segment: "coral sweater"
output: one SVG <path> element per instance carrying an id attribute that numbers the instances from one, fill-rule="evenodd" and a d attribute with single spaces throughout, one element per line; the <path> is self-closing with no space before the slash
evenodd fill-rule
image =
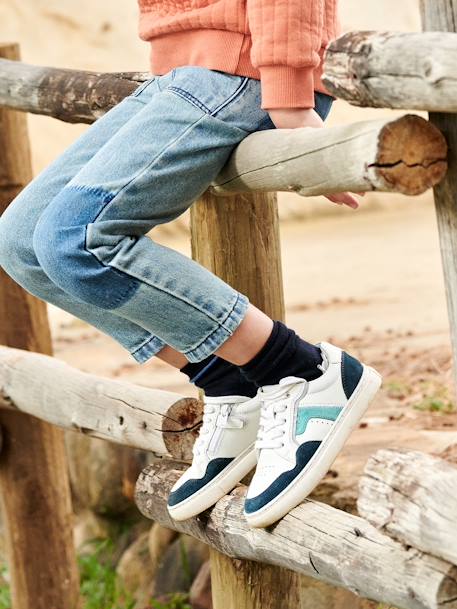
<path id="1" fill-rule="evenodd" d="M 141 39 L 150 43 L 150 71 L 154 74 L 161 75 L 176 67 L 183 65 L 196 65 L 237 75 L 247 76 L 261 81 L 261 109 L 303 107 L 314 107 L 314 89 L 329 94 L 321 81 L 323 53 L 329 41 L 341 34 L 337 0 L 138 0 L 139 18 L 138 34 Z"/>

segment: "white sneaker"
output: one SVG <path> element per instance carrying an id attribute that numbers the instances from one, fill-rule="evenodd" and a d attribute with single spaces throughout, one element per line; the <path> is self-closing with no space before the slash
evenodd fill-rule
<path id="1" fill-rule="evenodd" d="M 170 514 L 175 520 L 184 520 L 200 513 L 211 506 L 227 493 L 231 491 L 242 478 L 255 466 L 256 460 L 255 442 L 260 418 L 260 402 L 257 397 L 251 398 L 239 396 L 225 396 L 223 397 L 205 397 L 203 423 L 193 449 L 193 459 L 192 464 L 172 487 L 168 500 L 167 507 Z"/>
<path id="2" fill-rule="evenodd" d="M 257 395 L 262 401 L 260 426 L 256 446 L 258 463 L 246 496 L 244 511 L 248 523 L 255 527 L 265 527 L 275 522 L 306 498 L 325 475 L 350 434 L 361 418 L 381 385 L 381 376 L 372 368 L 363 364 L 339 348 L 326 342 L 320 342 L 319 346 L 324 360 L 320 367 L 324 374 L 310 382 L 293 376 L 282 378 L 278 384 L 261 387 Z"/>

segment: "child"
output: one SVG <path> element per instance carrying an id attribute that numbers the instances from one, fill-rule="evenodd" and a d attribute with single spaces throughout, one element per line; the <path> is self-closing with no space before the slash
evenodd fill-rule
<path id="1" fill-rule="evenodd" d="M 380 376 L 372 369 L 330 343 L 309 344 L 283 323 L 269 319 L 243 295 L 191 259 L 155 242 L 145 234 L 155 226 L 178 217 L 208 188 L 240 141 L 252 132 L 273 128 L 322 127 L 333 101 L 320 80 L 323 51 L 329 40 L 340 34 L 335 0 L 140 0 L 139 36 L 151 44 L 151 78 L 96 122 L 19 194 L 0 219 L 0 266 L 28 292 L 81 318 L 117 340 L 140 364 L 155 356 L 178 368 L 205 392 L 203 425 L 194 448 L 193 464 L 173 487 L 167 507 L 176 520 L 192 517 L 210 506 L 256 467 L 245 501 L 245 516 L 252 526 L 265 526 L 275 521 L 306 497 L 325 473 L 380 386 Z M 357 200 L 347 192 L 327 196 L 333 202 L 357 208 Z"/>

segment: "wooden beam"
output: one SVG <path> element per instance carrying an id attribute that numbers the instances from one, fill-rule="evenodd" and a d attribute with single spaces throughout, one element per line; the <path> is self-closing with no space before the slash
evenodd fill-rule
<path id="1" fill-rule="evenodd" d="M 407 195 L 419 195 L 443 179 L 447 169 L 447 143 L 439 129 L 432 127 L 430 123 L 417 115 L 408 114 L 396 119 L 384 119 L 364 121 L 319 129 L 309 128 L 266 130 L 251 134 L 240 143 L 219 175 L 208 190 L 212 193 L 227 195 L 252 191 L 293 191 L 302 196 L 320 195 L 343 191 L 358 192 L 372 190 L 388 192 L 400 192 Z"/>
<path id="2" fill-rule="evenodd" d="M 264 192 L 291 191 L 303 196 L 313 196 L 344 191 L 356 192 L 370 190 L 418 195 L 441 181 L 447 169 L 445 140 L 439 130 L 419 116 L 408 114 L 397 119 L 382 119 L 316 129 L 311 128 L 268 130 L 251 134 L 240 143 L 219 176 L 209 188 L 212 194 L 227 196 L 256 191 Z M 40 67 L 0 60 L 0 105 L 54 117 L 71 122 L 93 122 L 129 94 L 147 74 L 130 73 L 106 74 Z"/>
<path id="3" fill-rule="evenodd" d="M 329 92 L 337 97 L 357 106 L 386 108 L 427 110 L 437 112 L 457 112 L 457 66 L 454 59 L 457 54 L 457 37 L 454 33 L 440 32 L 426 32 L 351 31 L 331 41 L 325 52 L 322 80 Z M 440 27 L 435 29 L 445 30 L 449 28 Z"/>
<path id="4" fill-rule="evenodd" d="M 362 30 L 350 31 L 331 41 L 324 56 L 323 81 L 330 93 L 357 106 L 426 110 L 437 112 L 457 112 L 457 70 L 453 59 L 457 51 L 457 38 L 446 22 L 452 19 L 451 11 L 444 2 L 443 9 L 429 9 L 424 3 L 427 20 L 439 20 L 436 27 L 429 27 L 440 31 L 410 32 Z M 72 122 L 92 122 L 127 95 L 140 83 L 153 75 L 147 72 L 120 72 L 104 73 L 39 66 L 2 59 L 0 63 L 0 104 L 32 113 L 44 114 Z"/>
<path id="5" fill-rule="evenodd" d="M 130 72 L 126 73 L 104 73 L 38 66 L 0 58 L 0 105 L 22 111 L 53 117 L 66 122 L 75 123 L 92 123 L 132 92 L 142 82 L 154 75 L 147 73 Z"/>
<path id="6" fill-rule="evenodd" d="M 275 319 L 284 319 L 284 303 L 277 203 L 276 194 L 258 194 L 226 198 L 216 197 L 207 191 L 198 202 L 191 207 L 192 257 L 241 292 L 247 295 L 252 303 Z"/>
<path id="7" fill-rule="evenodd" d="M 243 514 L 245 487 L 240 486 L 220 500 L 214 507 L 197 517 L 179 522 L 173 521 L 166 510 L 167 497 L 171 487 L 181 473 L 165 463 L 147 466 L 140 476 L 136 486 L 135 498 L 141 513 L 162 525 L 193 536 L 219 551 L 235 559 L 246 559 L 286 568 L 350 590 L 361 596 L 406 609 L 457 609 L 457 568 L 449 563 L 397 542 L 379 531 L 364 519 L 315 501 L 307 500 L 295 508 L 280 521 L 267 529 L 253 529 L 248 526 Z"/>
<path id="8" fill-rule="evenodd" d="M 97 376 L 80 371 L 57 359 L 47 356 L 16 349 L 0 347 L 0 408 L 13 408 L 63 428 L 128 446 L 147 450 L 159 456 L 188 461 L 192 459 L 192 447 L 201 422 L 201 402 L 194 398 L 187 398 L 174 393 L 152 389 L 131 383 Z"/>
<path id="9" fill-rule="evenodd" d="M 381 530 L 404 543 L 444 559 L 457 565 L 457 467 L 439 458 L 415 451 L 405 451 L 382 449 L 368 459 L 359 487 L 358 510 L 361 515 Z"/>
<path id="10" fill-rule="evenodd" d="M 449 170 L 446 174 L 444 179 L 434 186 L 434 196 L 446 292 L 454 366 L 454 377 L 457 388 L 457 207 L 456 203 L 457 195 L 457 118 L 453 115 L 433 112 L 429 116 L 430 122 L 440 130 L 446 138 L 449 148 Z M 457 37 L 457 0 L 420 0 L 423 30 L 439 30 L 438 37 L 446 36 L 445 31 L 452 32 L 452 36 Z M 453 53 L 451 60 L 456 57 Z"/>
<path id="11" fill-rule="evenodd" d="M 62 431 L 46 423 L 19 412 L 0 411 L 0 425 L 2 436 L 2 449 L 0 461 L 0 491 L 9 567 L 11 575 L 13 609 L 76 609 L 79 605 L 79 578 L 73 541 L 73 517 L 67 464 Z M 30 349 L 48 354 L 53 353 L 45 303 L 26 292 L 0 269 L 0 343 L 23 349 Z M 0 109 L 0 215 L 19 190 L 32 178 L 32 171 L 26 120 L 26 116 L 9 110 Z M 0 57 L 19 59 L 19 45 L 0 45 Z"/>
<path id="12" fill-rule="evenodd" d="M 210 192 L 206 192 L 191 208 L 191 231 L 192 257 L 238 290 L 247 295 L 252 303 L 275 319 L 284 319 L 284 305 L 277 200 L 276 194 L 253 194 L 242 196 L 217 198 Z M 213 552 L 211 556 L 211 571 L 215 584 L 212 589 L 213 609 L 258 609 L 258 597 L 247 592 L 254 586 L 258 588 L 266 582 L 269 587 L 269 609 L 295 609 L 297 604 L 290 604 L 299 596 L 300 588 L 299 576 L 292 573 L 287 579 L 291 594 L 290 599 L 285 599 L 283 594 L 284 574 L 279 571 L 273 572 L 267 567 L 248 561 L 234 563 L 231 558 L 222 553 Z M 230 588 L 230 599 L 221 583 L 228 577 Z"/>
<path id="13" fill-rule="evenodd" d="M 316 588 L 316 580 L 308 578 L 302 575 L 298 578 L 294 571 L 274 565 L 268 565 L 262 562 L 248 561 L 230 558 L 214 549 L 210 549 L 211 569 L 211 585 L 213 598 L 220 599 L 220 606 L 224 609 L 284 609 L 290 606 L 294 609 L 327 609 L 335 607 L 334 599 L 323 590 L 319 589 L 320 594 L 316 595 L 309 589 Z M 320 588 L 326 588 L 333 591 L 333 588 L 321 583 Z M 245 575 L 247 563 L 249 567 L 249 579 Z M 345 606 L 357 609 L 353 604 Z"/>

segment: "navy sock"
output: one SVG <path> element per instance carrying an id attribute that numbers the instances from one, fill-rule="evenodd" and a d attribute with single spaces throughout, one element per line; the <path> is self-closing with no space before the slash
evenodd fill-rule
<path id="1" fill-rule="evenodd" d="M 240 371 L 237 366 L 217 356 L 212 355 L 202 361 L 187 364 L 179 370 L 187 375 L 192 383 L 203 390 L 206 396 L 210 397 L 234 395 L 239 395 L 249 397 L 255 397 L 258 387 L 247 379 Z"/>
<path id="2" fill-rule="evenodd" d="M 266 343 L 257 355 L 244 365 L 239 367 L 246 380 L 259 386 L 277 384 L 281 378 L 288 376 L 295 376 L 310 381 L 321 376 L 322 372 L 317 366 L 323 361 L 320 349 L 315 345 L 309 343 L 300 338 L 295 332 L 280 321 L 274 321 L 273 329 Z"/>

